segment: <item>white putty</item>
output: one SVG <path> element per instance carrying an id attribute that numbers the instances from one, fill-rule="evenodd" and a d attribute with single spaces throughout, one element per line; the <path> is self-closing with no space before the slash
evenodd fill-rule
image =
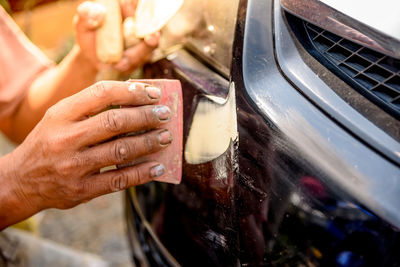
<path id="1" fill-rule="evenodd" d="M 185 148 L 184 155 L 187 162 L 191 164 L 199 164 L 211 161 L 224 153 L 228 149 L 230 142 L 235 140 L 238 138 L 236 109 L 235 88 L 234 83 L 231 83 L 227 99 L 213 96 L 206 96 L 200 100 L 195 111 Z"/>
<path id="2" fill-rule="evenodd" d="M 133 82 L 133 83 L 130 84 L 128 89 L 130 92 L 134 92 L 137 88 L 136 85 L 137 84 Z"/>

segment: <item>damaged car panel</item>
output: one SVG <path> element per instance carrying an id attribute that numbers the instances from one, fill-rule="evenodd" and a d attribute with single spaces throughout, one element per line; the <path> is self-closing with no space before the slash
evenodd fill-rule
<path id="1" fill-rule="evenodd" d="M 188 149 L 192 144 L 201 145 L 199 150 L 192 150 L 197 155 L 207 155 L 197 158 L 185 157 L 181 185 L 169 185 L 154 183 L 136 187 L 127 192 L 126 211 L 133 256 L 138 266 L 396 266 L 400 264 L 400 257 L 397 252 L 400 242 L 400 214 L 397 207 L 400 202 L 400 167 L 395 157 L 399 142 L 386 137 L 377 143 L 362 130 L 385 134 L 385 127 L 378 127 L 375 123 L 359 125 L 357 118 L 365 116 L 354 109 L 346 116 L 338 117 L 330 107 L 341 94 L 327 93 L 313 97 L 311 93 L 330 89 L 326 79 L 340 79 L 321 64 L 308 68 L 308 75 L 301 76 L 308 63 L 299 71 L 285 67 L 289 59 L 306 60 L 310 55 L 296 56 L 300 48 L 295 46 L 278 51 L 278 47 L 284 46 L 281 26 L 290 34 L 284 38 L 295 38 L 278 1 L 241 0 L 235 14 L 215 14 L 225 16 L 231 15 L 236 29 L 231 41 L 232 53 L 226 55 L 231 61 L 228 76 L 200 50 L 189 45 L 145 68 L 146 78 L 178 78 L 182 81 L 184 104 L 184 147 Z M 198 113 L 210 112 L 213 117 L 209 124 L 197 120 Z M 350 110 L 350 101 L 344 99 L 341 108 Z M 362 102 L 366 107 L 377 108 L 372 102 Z M 191 130 L 203 132 L 191 138 Z M 313 74 L 317 71 L 325 77 Z M 217 140 L 219 145 L 211 144 Z"/>

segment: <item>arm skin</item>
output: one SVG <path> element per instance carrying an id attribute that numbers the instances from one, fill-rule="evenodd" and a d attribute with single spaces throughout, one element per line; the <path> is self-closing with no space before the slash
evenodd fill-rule
<path id="1" fill-rule="evenodd" d="M 94 30 L 101 25 L 101 17 L 97 11 L 93 17 L 93 3 L 85 2 L 78 9 L 78 15 L 75 20 L 77 44 L 65 59 L 59 65 L 41 73 L 27 89 L 27 93 L 15 113 L 0 123 L 0 127 L 13 141 L 22 142 L 12 153 L 0 158 L 0 231 L 8 226 L 16 223 L 44 209 L 51 208 L 67 209 L 99 196 L 148 182 L 164 173 L 164 166 L 156 162 L 146 162 L 130 167 L 99 173 L 103 167 L 129 163 L 142 156 L 156 152 L 168 146 L 172 141 L 171 132 L 160 127 L 169 120 L 169 108 L 162 106 L 154 106 L 162 95 L 159 89 L 138 83 L 131 88 L 132 82 L 117 82 L 113 81 L 93 83 L 101 64 L 97 61 L 94 48 L 95 40 Z M 131 71 L 144 63 L 158 44 L 159 34 L 154 34 L 137 45 L 126 50 L 121 61 L 112 67 L 122 73 Z M 103 111 L 111 105 L 134 106 L 130 108 Z M 130 132 L 145 132 L 135 136 L 114 138 Z"/>
<path id="2" fill-rule="evenodd" d="M 81 52 L 79 46 L 75 46 L 63 61 L 55 67 L 49 69 L 41 74 L 31 85 L 25 97 L 16 111 L 8 120 L 7 126 L 2 130 L 9 138 L 18 143 L 22 142 L 28 134 L 41 119 L 48 108 L 56 103 L 60 100 L 73 94 L 94 83 L 96 78 L 97 70 L 93 65 L 87 64 L 87 60 Z"/>
<path id="3" fill-rule="evenodd" d="M 11 116 L 0 123 L 0 129 L 12 140 L 18 143 L 22 142 L 28 134 L 40 120 L 43 116 L 47 109 L 62 99 L 72 95 L 87 87 L 95 82 L 98 71 L 105 66 L 98 61 L 95 52 L 95 30 L 100 27 L 104 19 L 105 9 L 98 4 L 91 2 L 84 2 L 78 7 L 77 14 L 74 18 L 74 23 L 76 35 L 76 44 L 72 50 L 64 59 L 60 64 L 40 74 L 34 81 L 28 89 L 24 99 L 21 102 L 17 110 Z M 159 32 L 145 38 L 145 40 L 137 45 L 126 50 L 121 61 L 115 64 L 113 68 L 121 73 L 129 73 L 146 62 L 149 58 L 153 50 L 157 47 L 159 38 Z"/>
<path id="4" fill-rule="evenodd" d="M 131 163 L 136 159 L 163 149 L 173 141 L 170 131 L 161 128 L 170 118 L 170 110 L 165 106 L 156 106 L 162 94 L 159 89 L 140 83 L 108 81 L 97 83 L 70 97 L 63 99 L 47 111 L 43 118 L 15 150 L 0 159 L 0 230 L 47 208 L 67 209 L 99 196 L 148 182 L 164 174 L 165 169 L 163 165 L 155 161 L 143 163 L 100 173 L 99 170 L 107 166 Z M 110 105 L 132 106 L 130 108 L 103 110 Z M 137 135 L 114 138 L 130 132 L 144 132 Z"/>
<path id="5" fill-rule="evenodd" d="M 23 200 L 24 198 L 19 192 L 17 183 L 14 182 L 17 180 L 16 174 L 14 171 L 14 162 L 11 154 L 7 154 L 7 155 L 0 158 L 0 182 L 1 186 L 0 195 L 0 231 L 10 225 L 14 224 L 32 216 L 34 213 L 32 209 L 27 207 L 27 206 Z"/>

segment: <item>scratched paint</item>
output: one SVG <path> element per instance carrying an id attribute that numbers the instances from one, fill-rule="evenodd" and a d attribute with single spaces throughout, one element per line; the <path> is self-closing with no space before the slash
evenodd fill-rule
<path id="1" fill-rule="evenodd" d="M 228 95 L 226 99 L 214 96 L 206 96 L 200 100 L 194 114 L 185 149 L 184 154 L 186 161 L 191 164 L 199 164 L 211 161 L 224 153 L 228 149 L 231 142 L 238 139 L 236 110 L 235 89 L 234 83 L 231 83 Z"/>

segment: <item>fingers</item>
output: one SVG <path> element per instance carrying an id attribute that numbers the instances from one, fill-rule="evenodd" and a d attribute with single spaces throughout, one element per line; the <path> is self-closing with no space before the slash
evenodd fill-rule
<path id="1" fill-rule="evenodd" d="M 78 6 L 77 11 L 76 26 L 80 29 L 84 31 L 97 29 L 103 22 L 105 17 L 106 11 L 103 5 L 93 2 L 87 1 L 85 2 L 84 2 Z"/>
<path id="2" fill-rule="evenodd" d="M 136 16 L 135 15 L 136 8 L 137 4 L 137 0 L 120 0 L 119 3 L 120 1 L 121 10 L 123 18 L 132 17 Z"/>
<path id="3" fill-rule="evenodd" d="M 77 14 L 74 18 L 74 22 L 76 33 L 76 41 L 82 51 L 98 69 L 104 67 L 98 61 L 95 48 L 96 38 L 95 30 L 100 27 L 104 20 L 105 19 L 106 11 L 103 5 L 94 2 L 86 1 L 79 6 L 77 10 Z M 128 49 L 125 51 L 121 60 L 113 67 L 120 72 L 127 73 L 132 71 L 147 62 L 150 58 L 152 52 L 158 45 L 160 33 L 157 33 L 147 36 L 144 41 L 133 47 Z M 135 14 L 137 0 L 120 0 L 121 10 L 124 18 L 129 17 L 133 17 Z"/>
<path id="4" fill-rule="evenodd" d="M 97 114 L 99 112 L 112 105 L 136 106 L 154 104 L 158 102 L 161 96 L 161 92 L 160 89 L 141 83 L 133 82 L 105 81 L 99 82 L 64 100 L 62 105 L 66 105 L 71 112 L 71 119 L 81 119 L 91 115 Z"/>
<path id="5" fill-rule="evenodd" d="M 96 36 L 95 31 L 97 28 L 101 26 L 104 20 L 106 12 L 105 8 L 100 4 L 88 1 L 81 3 L 77 9 L 77 13 L 74 18 L 73 23 L 74 24 L 76 41 L 84 55 L 89 59 L 92 64 L 98 68 L 98 63 L 95 46 L 95 40 Z"/>
<path id="6" fill-rule="evenodd" d="M 160 32 L 155 32 L 155 33 L 148 35 L 144 38 L 145 43 L 149 46 L 154 48 L 158 46 L 160 37 Z"/>
<path id="7" fill-rule="evenodd" d="M 172 134 L 167 130 L 156 130 L 136 136 L 125 137 L 98 145 L 87 149 L 80 155 L 84 158 L 90 158 L 90 168 L 96 172 L 96 171 L 107 166 L 124 164 L 129 163 L 141 157 L 158 151 L 168 146 L 172 141 Z"/>
<path id="8" fill-rule="evenodd" d="M 161 177 L 165 173 L 165 168 L 163 165 L 156 162 L 149 162 L 147 163 L 143 163 L 132 167 L 128 167 L 118 170 L 110 171 L 95 175 L 84 180 L 83 184 L 84 192 L 87 199 L 91 199 L 101 195 L 118 191 L 134 186 L 143 184 L 151 181 L 155 178 Z"/>
<path id="9" fill-rule="evenodd" d="M 115 136 L 127 133 L 143 131 L 154 129 L 159 127 L 164 123 L 168 122 L 170 118 L 170 111 L 168 107 L 164 106 L 141 106 L 143 107 L 130 108 L 114 109 L 108 110 L 86 120 L 80 122 L 80 129 L 86 129 L 89 134 L 85 137 L 82 137 L 80 141 L 86 146 L 93 145 L 107 140 Z"/>
<path id="10" fill-rule="evenodd" d="M 143 42 L 141 42 L 135 46 L 128 49 L 124 51 L 123 57 L 120 62 L 116 63 L 114 66 L 115 69 L 121 72 L 126 72 L 131 71 L 146 63 L 150 59 L 151 55 L 154 50 L 158 45 L 160 35 L 157 31 L 157 33 L 150 35 L 145 38 Z"/>

